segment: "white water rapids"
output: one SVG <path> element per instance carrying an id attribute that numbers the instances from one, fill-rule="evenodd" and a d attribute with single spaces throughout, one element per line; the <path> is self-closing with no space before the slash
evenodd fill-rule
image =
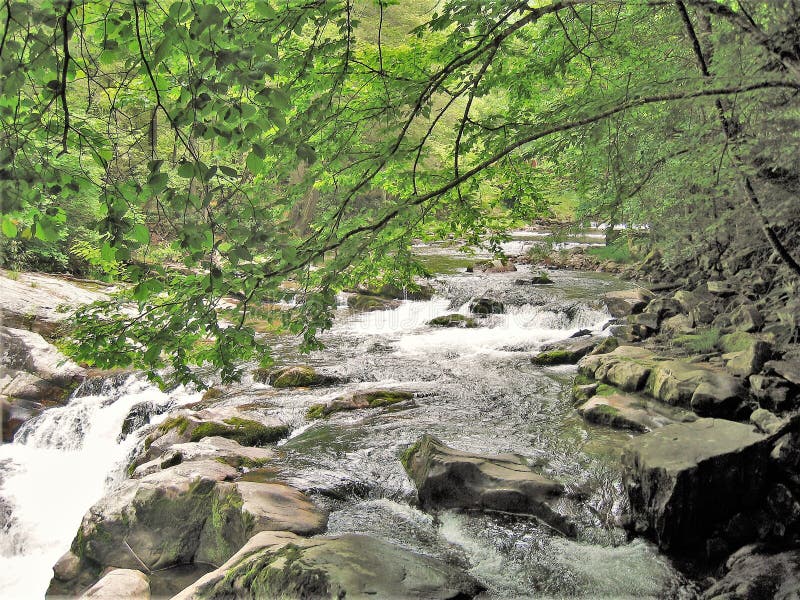
<path id="1" fill-rule="evenodd" d="M 529 273 L 523 268 L 519 273 L 443 277 L 444 295 L 425 302 L 404 301 L 395 309 L 356 314 L 342 308 L 331 331 L 324 335 L 328 349 L 303 358 L 291 353 L 288 340 L 274 340 L 286 363 L 311 361 L 317 367 L 332 368 L 349 382 L 328 388 L 274 391 L 249 381 L 225 396 L 235 403 L 237 393 L 269 394 L 268 412 L 292 426 L 292 435 L 281 443 L 282 458 L 276 462 L 286 480 L 331 509 L 330 533 L 358 532 L 375 535 L 425 554 L 446 555 L 454 546 L 467 559 L 471 572 L 490 588 L 488 598 L 551 597 L 592 597 L 593 591 L 607 598 L 656 597 L 675 576 L 666 562 L 646 543 L 623 544 L 618 530 L 594 523 L 594 517 L 584 510 L 588 534 L 578 542 L 549 536 L 532 523 L 510 522 L 483 515 L 445 514 L 440 522 L 409 504 L 413 489 L 396 456 L 422 433 L 431 432 L 455 447 L 479 453 L 515 452 L 544 460 L 555 475 L 578 484 L 611 482 L 605 505 L 593 498 L 593 508 L 612 513 L 620 493 L 612 488 L 617 475 L 605 473 L 602 460 L 587 456 L 583 447 L 609 438 L 613 447 L 627 434 L 587 431 L 563 395 L 571 366 L 543 369 L 530 364 L 529 355 L 545 344 L 586 328 L 598 334 L 609 315 L 594 300 L 617 282 L 610 278 L 556 273 L 554 286 L 540 287 L 516 283 Z M 174 407 L 199 400 L 200 395 L 180 388 L 166 394 L 135 377 L 95 395 L 75 395 L 65 407 L 50 409 L 24 426 L 13 443 L 0 447 L 0 598 L 42 598 L 52 576 L 52 566 L 67 551 L 88 508 L 125 476 L 124 470 L 145 429 L 118 440 L 122 425 L 131 408 L 142 402 Z M 361 387 L 408 386 L 419 394 L 415 407 L 399 413 L 358 411 L 333 415 L 323 422 L 306 420 L 307 407 Z M 451 313 L 469 314 L 469 298 L 485 296 L 502 298 L 507 312 L 485 317 L 475 329 L 430 327 L 429 319 Z M 608 563 L 625 574 L 618 576 L 603 568 Z M 167 414 L 151 418 L 158 424 Z"/>

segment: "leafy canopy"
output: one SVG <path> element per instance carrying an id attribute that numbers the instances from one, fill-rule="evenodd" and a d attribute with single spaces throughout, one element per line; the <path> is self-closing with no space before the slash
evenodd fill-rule
<path id="1" fill-rule="evenodd" d="M 253 325 L 265 321 L 302 336 L 304 349 L 317 347 L 317 333 L 330 326 L 336 291 L 355 284 L 389 280 L 405 282 L 424 271 L 409 250 L 413 238 L 451 236 L 497 249 L 505 228 L 546 213 L 548 196 L 578 188 L 586 218 L 647 224 L 653 240 L 673 241 L 677 260 L 683 249 L 718 240 L 720 224 L 741 213 L 735 196 L 745 176 L 757 189 L 761 220 L 787 223 L 786 206 L 797 171 L 798 16 L 793 2 L 581 0 L 549 2 L 291 0 L 157 1 L 34 0 L 3 3 L 0 13 L 0 121 L 0 230 L 7 240 L 55 242 L 66 239 L 75 205 L 87 207 L 94 236 L 71 242 L 84 260 L 131 283 L 110 303 L 83 311 L 71 348 L 76 357 L 102 367 L 131 364 L 154 372 L 169 365 L 179 380 L 197 379 L 190 365 L 210 364 L 226 379 L 238 377 L 243 359 L 269 363 L 269 346 Z M 783 144 L 779 150 L 767 140 L 778 132 Z M 719 111 L 737 130 L 720 127 Z"/>

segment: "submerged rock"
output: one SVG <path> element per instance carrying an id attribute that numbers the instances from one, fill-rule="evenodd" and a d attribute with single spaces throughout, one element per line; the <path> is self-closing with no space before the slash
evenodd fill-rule
<path id="1" fill-rule="evenodd" d="M 367 294 L 351 294 L 347 299 L 347 303 L 350 308 L 357 311 L 366 312 L 381 310 L 387 310 L 399 307 L 401 303 L 397 300 L 384 299 L 380 297 Z"/>
<path id="2" fill-rule="evenodd" d="M 254 536 L 243 549 L 220 568 L 205 576 L 176 596 L 173 600 L 247 598 L 380 598 L 410 599 L 414 598 L 439 599 L 470 599 L 484 588 L 473 578 L 458 567 L 437 559 L 418 554 L 370 536 L 352 534 L 304 539 L 285 532 L 265 533 Z"/>
<path id="3" fill-rule="evenodd" d="M 413 399 L 413 392 L 391 389 L 380 389 L 376 390 L 359 391 L 348 395 L 339 397 L 328 403 L 312 405 L 307 412 L 307 418 L 321 418 L 337 412 L 389 406 Z"/>
<path id="4" fill-rule="evenodd" d="M 401 462 L 416 487 L 420 504 L 424 510 L 433 510 L 454 508 L 503 511 L 534 516 L 565 535 L 574 535 L 574 526 L 564 517 L 553 510 L 551 504 L 564 493 L 563 485 L 533 471 L 523 457 L 514 454 L 492 455 L 482 455 L 461 451 L 448 447 L 435 437 L 426 434 L 402 454 Z"/>
<path id="5" fill-rule="evenodd" d="M 278 368 L 267 375 L 257 372 L 255 377 L 257 381 L 268 382 L 272 387 L 277 388 L 308 387 L 328 385 L 335 383 L 339 380 L 335 377 L 318 373 L 313 367 L 306 365 L 296 365 Z"/>
<path id="6" fill-rule="evenodd" d="M 575 364 L 582 358 L 588 354 L 598 346 L 605 338 L 594 336 L 595 337 L 569 339 L 543 346 L 542 350 L 543 351 L 531 358 L 532 364 L 543 365 Z"/>
<path id="7" fill-rule="evenodd" d="M 485 297 L 481 297 L 470 302 L 469 309 L 471 313 L 483 316 L 493 314 L 501 314 L 505 312 L 505 308 L 503 303 L 496 299 Z"/>
<path id="8" fill-rule="evenodd" d="M 762 500 L 767 481 L 768 459 L 771 445 L 768 437 L 755 432 L 753 426 L 719 419 L 699 419 L 695 422 L 670 425 L 632 439 L 622 454 L 623 482 L 630 501 L 631 529 L 655 541 L 661 549 L 672 554 L 704 555 L 707 541 L 716 528 L 738 513 L 757 507 Z"/>
<path id="9" fill-rule="evenodd" d="M 479 326 L 475 319 L 458 313 L 448 314 L 449 315 L 440 316 L 428 321 L 428 325 L 432 326 L 443 327 L 475 328 Z"/>

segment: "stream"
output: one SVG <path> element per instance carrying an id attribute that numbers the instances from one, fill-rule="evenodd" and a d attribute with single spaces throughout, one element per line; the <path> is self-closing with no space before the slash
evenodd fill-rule
<path id="1" fill-rule="evenodd" d="M 395 309 L 356 314 L 347 310 L 344 297 L 333 328 L 322 337 L 327 349 L 302 357 L 294 353 L 292 339 L 273 339 L 278 364 L 307 363 L 348 382 L 331 387 L 279 391 L 248 379 L 223 389 L 222 404 L 256 403 L 262 411 L 289 424 L 293 433 L 279 444 L 280 458 L 268 468 L 245 475 L 255 480 L 278 476 L 331 510 L 328 533 L 368 533 L 417 552 L 461 563 L 488 589 L 481 598 L 694 598 L 694 588 L 653 545 L 641 540 L 628 541 L 618 522 L 626 503 L 618 466 L 620 450 L 629 434 L 584 423 L 569 403 L 574 367 L 538 367 L 529 358 L 545 343 L 565 338 L 583 328 L 599 333 L 609 317 L 600 299 L 603 293 L 629 285 L 613 277 L 596 273 L 552 272 L 553 286 L 519 284 L 531 272 L 526 266 L 513 273 L 465 274 L 464 257 L 437 245 L 417 249 L 430 268 L 440 274 L 434 283 L 437 293 L 431 301 L 404 301 Z M 24 425 L 12 443 L 0 446 L 0 593 L 5 598 L 42 598 L 52 575 L 51 567 L 69 547 L 85 511 L 125 476 L 125 468 L 147 430 L 143 427 L 118 441 L 121 425 L 132 406 L 145 400 L 162 410 L 198 401 L 201 394 L 180 387 L 164 394 L 135 375 L 94 389 L 78 389 L 65 407 L 51 409 Z M 538 470 L 563 482 L 569 492 L 556 508 L 578 524 L 577 539 L 566 539 L 536 521 L 507 515 L 449 511 L 433 516 L 414 508 L 415 490 L 398 459 L 401 452 L 426 432 L 450 446 L 475 453 L 520 453 Z M 416 399 L 392 409 L 335 413 L 325 420 L 307 421 L 307 408 L 354 390 L 378 388 L 413 390 Z M 469 300 L 481 296 L 497 298 L 506 305 L 506 314 L 487 316 L 478 329 L 436 328 L 426 324 L 431 318 L 456 311 L 467 315 Z M 154 596 L 168 592 L 153 581 Z M 151 424 L 167 418 L 163 413 L 152 418 Z"/>

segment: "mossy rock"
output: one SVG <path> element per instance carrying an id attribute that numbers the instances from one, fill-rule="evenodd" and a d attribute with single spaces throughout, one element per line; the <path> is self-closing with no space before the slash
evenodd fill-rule
<path id="1" fill-rule="evenodd" d="M 540 353 L 531 359 L 532 363 L 537 365 L 544 366 L 567 364 L 570 364 L 573 356 L 572 352 L 565 350 L 553 350 Z"/>
<path id="2" fill-rule="evenodd" d="M 428 325 L 432 326 L 441 327 L 475 328 L 479 326 L 475 319 L 467 316 L 456 313 L 440 316 L 428 321 Z"/>
<path id="3" fill-rule="evenodd" d="M 269 373 L 267 380 L 272 387 L 281 389 L 285 388 L 302 387 L 309 387 L 326 385 L 335 382 L 336 378 L 329 376 L 319 374 L 313 367 L 306 365 L 293 365 L 279 368 Z"/>
<path id="4" fill-rule="evenodd" d="M 211 421 L 202 423 L 193 430 L 190 440 L 195 443 L 205 437 L 216 436 L 224 437 L 235 441 L 244 446 L 261 446 L 275 442 L 289 434 L 289 429 L 288 425 L 268 426 L 252 420 L 233 417 L 220 422 Z"/>
<path id="5" fill-rule="evenodd" d="M 494 314 L 501 314 L 505 312 L 504 304 L 499 300 L 483 297 L 476 299 L 470 303 L 469 308 L 471 313 L 484 316 Z"/>
<path id="6" fill-rule="evenodd" d="M 590 354 L 605 354 L 611 352 L 616 349 L 619 345 L 619 340 L 615 336 L 611 336 L 604 339 L 597 346 Z"/>
<path id="7" fill-rule="evenodd" d="M 370 408 L 376 408 L 389 406 L 413 399 L 413 393 L 402 390 L 368 390 L 370 391 L 357 392 L 347 396 L 340 397 L 327 404 L 316 404 L 311 406 L 305 416 L 310 419 L 324 418 L 336 412 L 346 411 Z"/>
<path id="8" fill-rule="evenodd" d="M 534 274 L 533 274 L 530 280 L 530 283 L 536 285 L 549 285 L 554 283 L 548 274 L 544 272 L 539 272 Z"/>
<path id="9" fill-rule="evenodd" d="M 357 311 L 366 312 L 391 309 L 399 306 L 399 301 L 394 300 L 390 300 L 367 294 L 353 294 L 348 297 L 347 303 L 350 308 Z"/>

